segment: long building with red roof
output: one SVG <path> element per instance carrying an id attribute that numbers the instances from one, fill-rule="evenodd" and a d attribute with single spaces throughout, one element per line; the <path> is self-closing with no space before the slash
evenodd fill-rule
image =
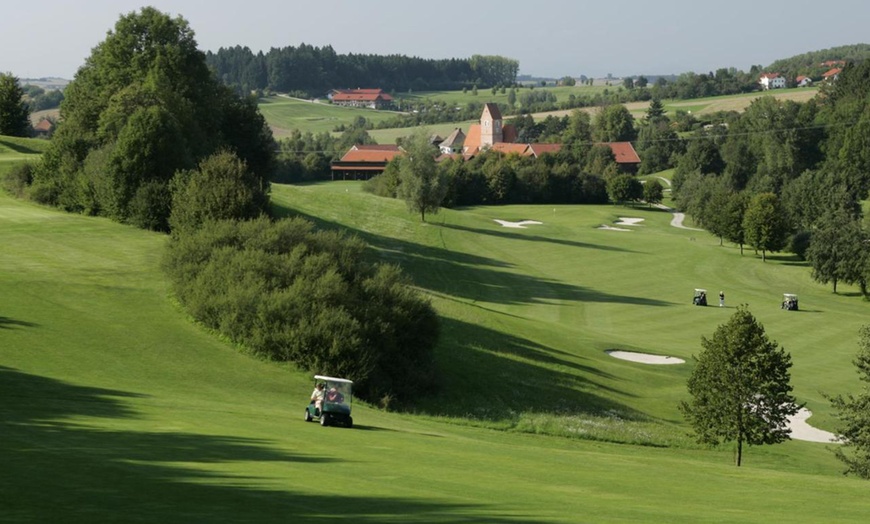
<path id="1" fill-rule="evenodd" d="M 338 105 L 356 107 L 365 107 L 375 109 L 380 109 L 392 106 L 394 101 L 392 96 L 380 89 L 356 89 L 352 90 L 339 90 L 332 95 L 332 100 L 333 104 Z"/>

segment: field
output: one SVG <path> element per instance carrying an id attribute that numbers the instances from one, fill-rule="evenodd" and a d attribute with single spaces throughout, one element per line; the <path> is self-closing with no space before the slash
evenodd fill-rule
<path id="1" fill-rule="evenodd" d="M 339 107 L 323 103 L 316 103 L 283 97 L 270 97 L 260 101 L 260 109 L 273 131 L 276 138 L 287 136 L 292 129 L 315 132 L 331 132 L 340 124 L 348 125 L 359 115 L 375 123 L 394 117 L 392 112 Z M 724 111 L 743 111 L 754 100 L 760 96 L 773 96 L 781 100 L 807 101 L 816 95 L 818 88 L 777 89 L 773 92 L 743 94 L 688 100 L 663 100 L 665 111 L 672 116 L 677 110 L 688 111 L 696 115 L 701 115 Z M 490 90 L 480 90 L 477 96 L 459 91 L 429 92 L 397 94 L 398 97 L 441 102 L 449 104 L 465 104 L 469 102 L 487 102 L 507 103 L 507 94 L 492 95 Z M 586 86 L 554 87 L 543 88 L 556 94 L 558 100 L 565 100 L 572 94 L 588 96 L 608 89 L 612 92 L 618 87 Z M 412 133 L 414 128 L 375 129 L 368 133 L 380 144 L 395 143 L 397 138 L 407 136 Z M 427 126 L 430 133 L 446 136 L 457 126 L 467 131 L 471 122 L 451 122 Z M 630 102 L 625 105 L 636 119 L 643 117 L 648 107 L 649 102 Z M 571 114 L 572 110 L 536 113 L 532 115 L 537 121 L 552 116 L 560 117 Z M 599 110 L 596 106 L 582 109 L 593 113 Z"/>
<path id="2" fill-rule="evenodd" d="M 793 354 L 795 395 L 814 412 L 811 424 L 832 430 L 832 412 L 821 394 L 854 391 L 859 386 L 851 361 L 868 306 L 851 287 L 837 295 L 811 281 L 805 265 L 786 256 L 772 256 L 765 264 L 748 249 L 745 255 L 702 232 L 672 228 L 668 213 L 642 207 L 582 206 L 513 206 L 444 210 L 424 224 L 401 203 L 362 193 L 357 182 L 273 187 L 273 199 L 278 213 L 306 215 L 325 227 L 341 227 L 361 235 L 371 246 L 371 258 L 401 264 L 440 312 L 443 333 L 436 354 L 442 373 L 442 393 L 419 401 L 413 413 L 392 413 L 355 401 L 355 429 L 325 428 L 301 420 L 312 383 L 310 375 L 289 365 L 256 360 L 190 321 L 173 300 L 158 266 L 166 237 L 96 218 L 71 215 L 0 196 L 0 297 L 0 464 L 1 522 L 315 522 L 701 522 L 858 522 L 866 518 L 866 482 L 844 477 L 828 446 L 798 441 L 747 450 L 743 468 L 733 467 L 731 446 L 711 451 L 693 444 L 677 410 L 692 365 L 651 366 L 612 359 L 604 350 L 621 349 L 690 358 L 739 303 L 747 303 L 771 336 Z M 690 306 L 694 286 L 726 291 L 729 308 Z M 623 216 L 646 219 L 634 232 L 615 232 L 596 229 Z M 777 306 L 782 292 L 799 293 L 804 312 L 784 312 Z M 530 229 L 503 229 L 494 219 L 543 221 Z"/>

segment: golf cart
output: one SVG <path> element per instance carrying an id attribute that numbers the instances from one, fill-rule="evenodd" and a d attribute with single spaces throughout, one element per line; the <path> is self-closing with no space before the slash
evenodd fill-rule
<path id="1" fill-rule="evenodd" d="M 707 306 L 707 297 L 705 289 L 695 289 L 694 291 L 693 304 L 697 306 Z"/>
<path id="2" fill-rule="evenodd" d="M 335 425 L 342 425 L 350 428 L 354 424 L 351 416 L 352 394 L 352 381 L 346 379 L 314 375 L 315 393 L 319 390 L 322 397 L 321 406 L 317 406 L 315 400 L 311 400 L 305 411 L 304 419 L 307 423 L 317 419 L 322 426 Z"/>
<path id="3" fill-rule="evenodd" d="M 782 309 L 793 311 L 798 311 L 798 299 L 797 295 L 793 294 L 783 294 L 783 300 L 781 306 Z"/>

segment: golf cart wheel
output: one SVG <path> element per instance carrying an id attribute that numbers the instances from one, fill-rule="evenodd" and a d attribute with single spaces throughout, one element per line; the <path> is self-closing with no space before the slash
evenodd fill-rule
<path id="1" fill-rule="evenodd" d="M 310 422 L 312 421 L 312 417 L 310 411 L 307 409 L 305 409 L 305 414 L 304 418 L 305 422 Z"/>
<path id="2" fill-rule="evenodd" d="M 322 413 L 321 415 L 320 422 L 323 427 L 328 426 L 330 422 L 330 417 L 328 413 Z"/>
<path id="3" fill-rule="evenodd" d="M 348 416 L 347 421 L 347 428 L 352 428 L 353 426 L 353 421 L 352 417 Z"/>

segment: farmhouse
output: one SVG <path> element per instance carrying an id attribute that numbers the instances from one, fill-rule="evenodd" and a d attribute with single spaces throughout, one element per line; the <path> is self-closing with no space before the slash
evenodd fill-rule
<path id="1" fill-rule="evenodd" d="M 841 68 L 832 68 L 826 72 L 822 75 L 825 81 L 831 82 L 837 80 L 842 70 Z"/>
<path id="2" fill-rule="evenodd" d="M 373 109 L 382 109 L 388 107 L 392 107 L 394 100 L 392 96 L 380 89 L 356 89 L 354 90 L 338 90 L 334 92 L 331 97 L 333 104 L 337 105 L 355 107 L 365 107 Z"/>
<path id="3" fill-rule="evenodd" d="M 331 162 L 332 179 L 336 180 L 337 176 L 344 180 L 351 179 L 367 179 L 384 171 L 388 162 L 403 152 L 397 145 L 363 145 L 359 144 L 351 147 L 340 160 Z"/>
<path id="4" fill-rule="evenodd" d="M 811 85 L 812 83 L 812 79 L 804 75 L 799 75 L 796 79 L 796 83 L 798 87 L 806 87 Z"/>
<path id="5" fill-rule="evenodd" d="M 466 136 L 460 128 L 455 128 L 453 132 L 445 139 L 438 144 L 439 148 L 443 154 L 448 155 L 454 154 L 462 152 L 466 138 Z"/>
<path id="6" fill-rule="evenodd" d="M 764 90 L 772 89 L 786 88 L 786 79 L 778 73 L 764 73 L 760 75 L 759 83 Z"/>

